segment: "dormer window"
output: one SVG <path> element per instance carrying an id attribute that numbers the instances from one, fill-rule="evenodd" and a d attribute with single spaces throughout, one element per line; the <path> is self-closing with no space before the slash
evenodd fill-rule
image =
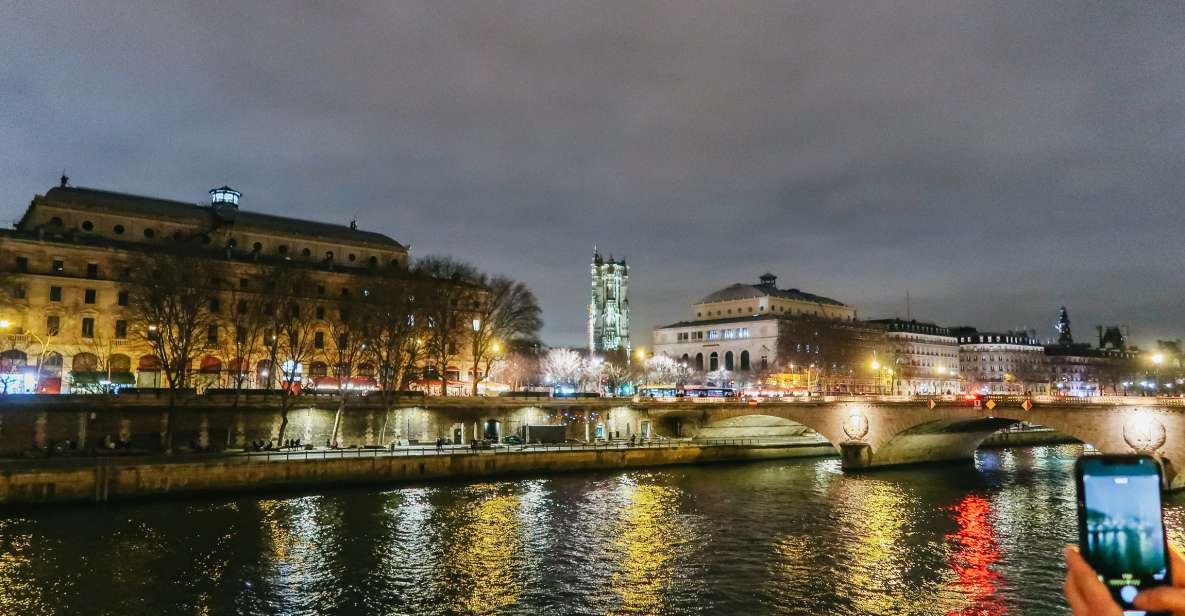
<path id="1" fill-rule="evenodd" d="M 81 228 L 86 231 L 93 231 L 94 225 L 91 221 L 87 220 L 82 222 Z"/>
<path id="2" fill-rule="evenodd" d="M 124 226 L 120 224 L 116 224 L 113 228 L 113 232 L 117 235 L 121 235 L 123 234 L 125 230 Z"/>
<path id="3" fill-rule="evenodd" d="M 155 235 L 155 231 L 151 228 L 148 228 L 144 229 L 143 234 L 145 238 L 152 239 Z"/>

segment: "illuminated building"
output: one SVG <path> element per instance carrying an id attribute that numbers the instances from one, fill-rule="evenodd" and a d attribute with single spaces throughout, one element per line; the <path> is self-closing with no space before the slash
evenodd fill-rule
<path id="1" fill-rule="evenodd" d="M 1049 378 L 1043 345 L 1029 332 L 981 332 L 971 327 L 951 328 L 959 342 L 959 363 L 965 390 L 989 394 L 1044 394 L 1049 392 Z"/>
<path id="2" fill-rule="evenodd" d="M 64 176 L 60 185 L 33 199 L 14 229 L 0 231 L 0 391 L 20 392 L 35 388 L 54 394 L 101 380 L 115 385 L 164 386 L 159 362 L 127 319 L 129 264 L 182 244 L 226 265 L 227 285 L 240 294 L 263 288 L 260 265 L 282 262 L 299 268 L 310 283 L 311 303 L 328 304 L 335 298 L 364 293 L 372 276 L 407 269 L 408 248 L 384 234 L 360 230 L 356 224 L 340 225 L 240 210 L 241 193 L 225 186 L 210 190 L 210 204 L 199 204 L 69 186 Z M 211 386 L 224 383 L 232 358 L 214 344 L 190 369 L 203 375 L 197 382 Z M 233 326 L 209 330 L 209 341 L 219 342 L 234 335 Z M 307 376 L 325 375 L 325 362 L 311 362 L 301 370 Z M 233 311 L 230 295 L 211 311 L 227 315 Z M 258 378 L 269 371 L 262 364 L 242 368 Z M 334 315 L 318 310 L 319 323 Z"/>
<path id="3" fill-rule="evenodd" d="M 589 350 L 594 353 L 608 351 L 623 351 L 627 356 L 630 352 L 629 328 L 630 310 L 628 298 L 628 287 L 629 269 L 624 260 L 618 261 L 611 256 L 606 260 L 602 258 L 595 247 L 591 265 L 591 285 L 590 302 L 588 306 L 588 328 Z"/>
<path id="4" fill-rule="evenodd" d="M 892 392 L 899 395 L 940 395 L 960 393 L 959 375 L 959 342 L 949 329 L 932 323 L 898 319 L 878 319 L 867 322 L 884 328 L 887 346 L 886 356 L 882 360 L 892 368 Z"/>

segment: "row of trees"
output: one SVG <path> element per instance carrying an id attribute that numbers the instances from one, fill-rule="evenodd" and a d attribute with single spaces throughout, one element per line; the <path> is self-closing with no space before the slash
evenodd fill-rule
<path id="1" fill-rule="evenodd" d="M 615 391 L 627 383 L 642 384 L 687 385 L 693 376 L 691 370 L 680 361 L 665 355 L 653 356 L 641 362 L 631 363 L 628 357 L 617 354 L 610 354 L 599 357 L 590 357 L 568 349 L 550 349 L 538 360 L 535 379 L 549 386 L 570 387 L 583 391 Z"/>
<path id="2" fill-rule="evenodd" d="M 470 360 L 476 394 L 478 376 L 508 344 L 535 339 L 542 324 L 541 311 L 527 286 L 501 276 L 489 276 L 448 257 L 427 257 L 409 271 L 376 273 L 350 277 L 351 286 L 338 297 L 325 297 L 324 278 L 308 268 L 289 261 L 255 265 L 252 272 L 243 272 L 242 265 L 209 259 L 205 254 L 175 253 L 144 260 L 130 269 L 128 313 L 133 331 L 160 360 L 165 385 L 173 392 L 193 386 L 193 362 L 215 351 L 231 359 L 226 369 L 231 387 L 241 389 L 251 381 L 250 366 L 264 364 L 254 376 L 265 376 L 264 386 L 282 391 L 278 440 L 283 441 L 302 373 L 313 363 L 329 367 L 326 376 L 337 378 L 338 412 L 334 428 L 335 441 L 342 412 L 354 391 L 349 380 L 359 375 L 375 378 L 383 404 L 389 410 L 416 367 L 441 379 L 441 393 L 446 393 L 449 362 Z"/>

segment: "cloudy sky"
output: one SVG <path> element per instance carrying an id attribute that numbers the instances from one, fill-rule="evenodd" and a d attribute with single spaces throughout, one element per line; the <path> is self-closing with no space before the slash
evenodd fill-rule
<path id="1" fill-rule="evenodd" d="M 856 305 L 862 317 L 904 315 L 908 290 L 915 318 L 990 328 L 1031 327 L 1050 337 L 1058 305 L 1067 304 L 1079 337 L 1089 338 L 1096 323 L 1128 323 L 1137 341 L 1185 335 L 1185 43 L 1185 5 L 1177 2 L 781 1 L 603 1 L 145 2 L 0 0 L 0 215 L 6 224 L 65 170 L 77 185 L 201 202 L 208 188 L 226 182 L 244 191 L 244 208 L 345 223 L 351 218 L 412 245 L 413 255 L 446 253 L 525 280 L 542 299 L 549 344 L 580 344 L 588 289 L 588 262 L 593 244 L 630 262 L 635 345 L 649 345 L 652 326 L 687 317 L 689 303 L 714 289 L 772 271 L 782 287 L 799 287 Z"/>

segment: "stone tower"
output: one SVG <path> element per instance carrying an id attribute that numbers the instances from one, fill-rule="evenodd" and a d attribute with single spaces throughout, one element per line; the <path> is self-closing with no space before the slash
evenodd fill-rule
<path id="1" fill-rule="evenodd" d="M 629 304 L 627 295 L 628 283 L 628 267 L 624 260 L 617 261 L 611 256 L 605 261 L 595 247 L 591 265 L 591 293 L 588 308 L 588 332 L 590 353 L 621 350 L 628 354 L 630 350 L 629 331 Z"/>

